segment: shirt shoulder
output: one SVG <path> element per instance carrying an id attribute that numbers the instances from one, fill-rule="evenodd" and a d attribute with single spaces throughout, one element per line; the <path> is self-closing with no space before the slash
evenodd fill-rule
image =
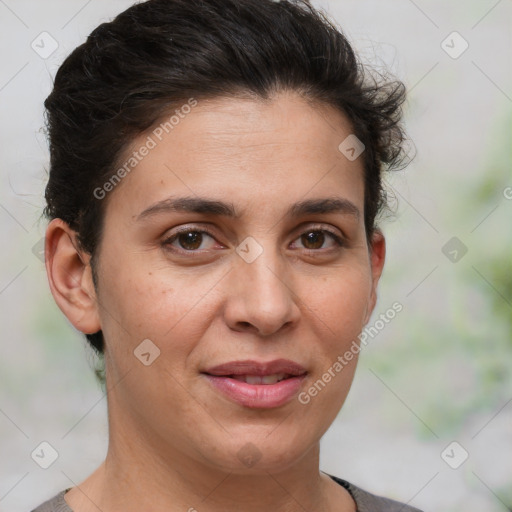
<path id="1" fill-rule="evenodd" d="M 356 503 L 357 508 L 357 512 L 422 512 L 421 510 L 403 503 L 387 498 L 375 495 L 364 490 L 346 481 L 332 475 L 328 475 L 336 482 L 344 487 L 349 492 Z"/>
<path id="2" fill-rule="evenodd" d="M 327 475 L 337 483 L 345 488 L 351 495 L 357 506 L 357 512 L 423 512 L 418 509 L 397 501 L 375 495 L 364 490 L 344 480 L 332 475 Z M 68 489 L 60 492 L 54 497 L 35 508 L 30 512 L 73 512 L 66 502 L 64 496 Z"/>
<path id="3" fill-rule="evenodd" d="M 64 497 L 65 493 L 70 489 L 65 489 L 47 501 L 43 503 L 36 508 L 30 512 L 73 512 L 65 500 Z"/>

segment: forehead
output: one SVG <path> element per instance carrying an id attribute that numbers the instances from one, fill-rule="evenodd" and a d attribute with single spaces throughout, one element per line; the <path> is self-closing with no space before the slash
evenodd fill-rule
<path id="1" fill-rule="evenodd" d="M 354 202 L 362 202 L 364 193 L 362 157 L 350 162 L 337 148 L 351 133 L 351 126 L 347 118 L 338 110 L 321 104 L 307 102 L 298 93 L 286 92 L 275 96 L 269 101 L 257 99 L 223 98 L 200 100 L 191 108 L 177 109 L 165 116 L 152 128 L 136 138 L 122 156 L 118 165 L 128 170 L 109 200 L 116 209 L 122 208 L 133 217 L 151 203 L 173 195 L 229 197 L 234 203 L 277 205 L 308 198 L 308 194 L 317 195 L 342 195 Z M 129 161 L 135 165 L 125 165 Z"/>

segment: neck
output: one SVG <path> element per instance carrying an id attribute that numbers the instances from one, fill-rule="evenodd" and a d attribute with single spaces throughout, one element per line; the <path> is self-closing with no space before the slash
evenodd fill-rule
<path id="1" fill-rule="evenodd" d="M 248 470 L 247 474 L 231 473 L 199 463 L 173 447 L 157 454 L 149 448 L 132 442 L 120 444 L 112 440 L 103 467 L 103 489 L 108 491 L 99 506 L 105 512 L 117 510 L 140 510 L 144 508 L 156 511 L 239 512 L 241 508 L 246 512 L 260 512 L 264 510 L 273 510 L 277 512 L 302 512 L 306 510 L 327 511 L 324 491 L 325 485 L 318 468 L 318 444 L 296 464 L 282 472 Z"/>
<path id="2" fill-rule="evenodd" d="M 279 469 L 254 467 L 243 470 L 222 469 L 208 461 L 202 460 L 200 454 L 186 453 L 178 443 L 172 444 L 146 429 L 136 427 L 130 419 L 111 415 L 111 410 L 116 409 L 109 403 L 109 448 L 105 461 L 87 480 L 67 493 L 65 500 L 75 512 L 113 512 L 121 510 L 125 512 L 137 512 L 144 509 L 156 512 L 238 512 L 242 509 L 246 512 L 260 512 L 265 509 L 277 512 L 301 512 L 312 509 L 316 512 L 347 511 L 355 510 L 353 501 L 345 490 L 319 471 L 319 442 L 315 443 L 299 460 Z"/>

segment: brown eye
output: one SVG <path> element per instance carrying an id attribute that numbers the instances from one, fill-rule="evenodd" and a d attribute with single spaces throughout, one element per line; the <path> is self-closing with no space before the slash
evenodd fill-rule
<path id="1" fill-rule="evenodd" d="M 208 249 L 212 247 L 212 245 L 204 247 L 200 247 L 207 242 L 208 238 L 214 241 L 214 237 L 206 231 L 189 229 L 184 229 L 164 240 L 163 244 L 167 249 L 174 250 L 178 252 L 198 252 L 199 249 Z"/>
<path id="2" fill-rule="evenodd" d="M 303 248 L 309 251 L 318 251 L 322 249 L 330 249 L 344 246 L 345 244 L 342 238 L 328 230 L 316 230 L 309 230 L 303 233 L 297 240 L 300 240 Z M 330 238 L 334 243 L 329 247 L 323 247 L 325 243 Z"/>
<path id="3" fill-rule="evenodd" d="M 186 233 L 181 233 L 177 236 L 177 240 L 182 248 L 189 250 L 194 250 L 198 249 L 201 245 L 202 239 L 202 234 L 199 232 L 195 232 L 191 231 Z"/>
<path id="4" fill-rule="evenodd" d="M 306 249 L 320 249 L 324 243 L 325 237 L 324 232 L 316 231 L 312 231 L 301 236 L 301 240 Z"/>

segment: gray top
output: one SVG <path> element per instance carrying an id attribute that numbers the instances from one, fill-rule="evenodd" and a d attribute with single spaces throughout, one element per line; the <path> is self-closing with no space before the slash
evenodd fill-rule
<path id="1" fill-rule="evenodd" d="M 374 495 L 361 489 L 346 481 L 331 475 L 328 475 L 336 482 L 342 486 L 350 493 L 356 504 L 358 512 L 422 512 L 418 509 L 396 501 Z M 64 499 L 65 493 L 70 489 L 65 489 L 48 501 L 42 504 L 30 512 L 73 512 Z"/>

